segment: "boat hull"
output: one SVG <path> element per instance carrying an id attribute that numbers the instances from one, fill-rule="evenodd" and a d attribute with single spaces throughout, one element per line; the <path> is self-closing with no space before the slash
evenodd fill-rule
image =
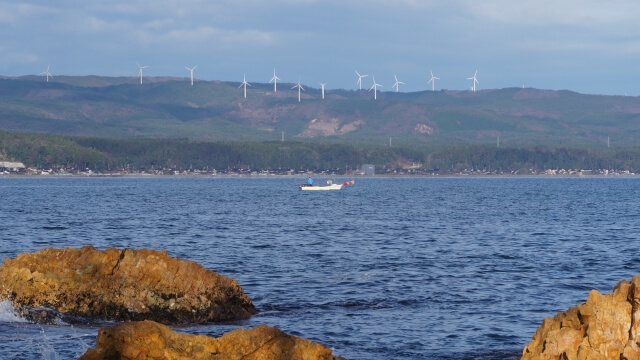
<path id="1" fill-rule="evenodd" d="M 302 185 L 300 186 L 300 190 L 305 191 L 322 191 L 335 190 L 339 190 L 344 186 L 341 184 L 330 184 L 332 185 L 320 186 L 306 185 Z"/>

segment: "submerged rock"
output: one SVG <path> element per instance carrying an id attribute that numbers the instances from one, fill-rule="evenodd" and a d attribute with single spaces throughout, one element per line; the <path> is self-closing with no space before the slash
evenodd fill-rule
<path id="1" fill-rule="evenodd" d="M 0 269 L 0 300 L 9 299 L 17 310 L 28 316 L 34 312 L 29 309 L 42 307 L 52 309 L 69 318 L 79 317 L 91 320 L 152 320 L 167 324 L 196 323 L 248 318 L 257 311 L 236 281 L 205 269 L 195 262 L 169 257 L 165 251 L 121 249 L 110 248 L 103 251 L 88 247 L 83 248 L 45 249 L 32 253 L 21 254 L 14 259 L 6 259 Z M 47 315 L 32 319 L 48 319 Z"/>
<path id="2" fill-rule="evenodd" d="M 275 328 L 264 325 L 248 330 L 242 329 L 235 330 L 225 334 L 218 338 L 213 338 L 202 335 L 187 335 L 174 332 L 169 327 L 150 321 L 120 323 L 113 327 L 100 329 L 96 343 L 96 347 L 87 351 L 78 360 L 128 359 L 144 359 L 148 360 L 161 359 L 188 360 L 195 359 L 231 359 L 256 360 L 260 359 L 279 360 L 339 360 L 344 358 L 333 356 L 330 349 L 306 339 L 291 336 Z"/>
<path id="3" fill-rule="evenodd" d="M 633 276 L 632 281 L 621 281 L 614 289 L 613 293 L 604 295 L 595 290 L 591 291 L 586 303 L 571 308 L 567 311 L 558 314 L 552 318 L 546 318 L 536 332 L 531 342 L 524 348 L 521 360 L 603 360 L 607 359 L 624 360 L 640 359 L 640 276 Z"/>

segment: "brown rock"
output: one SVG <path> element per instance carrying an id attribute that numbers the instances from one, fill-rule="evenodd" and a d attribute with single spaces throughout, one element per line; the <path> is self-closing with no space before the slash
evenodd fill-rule
<path id="1" fill-rule="evenodd" d="M 299 338 L 288 335 L 277 329 L 264 325 L 248 330 L 240 329 L 232 331 L 223 335 L 219 338 L 213 338 L 201 335 L 191 335 L 176 333 L 166 326 L 150 321 L 120 323 L 113 327 L 100 329 L 95 348 L 88 350 L 79 360 L 125 359 L 134 360 L 149 360 L 162 359 L 185 360 L 219 359 L 232 360 L 238 359 L 249 360 L 267 359 L 272 360 L 339 360 L 344 358 L 333 356 L 330 349 L 306 339 Z"/>
<path id="2" fill-rule="evenodd" d="M 625 281 L 620 282 L 614 289 L 613 293 L 604 296 L 595 290 L 591 291 L 586 303 L 571 308 L 566 312 L 557 314 L 554 318 L 546 318 L 536 332 L 531 342 L 524 348 L 521 360 L 627 360 L 640 359 L 639 337 L 640 329 L 640 276 L 635 276 L 631 282 Z"/>
<path id="3" fill-rule="evenodd" d="M 167 256 L 166 251 L 119 249 L 110 248 L 102 251 L 89 247 L 78 249 L 69 248 L 61 249 L 50 248 L 20 255 L 14 259 L 6 259 L 0 269 L 0 299 L 9 299 L 18 310 L 26 314 L 33 308 L 44 307 L 52 308 L 63 314 L 90 319 L 115 320 L 143 320 L 148 319 L 168 324 L 183 323 L 196 323 L 248 318 L 257 311 L 236 281 L 205 269 L 196 263 Z"/>

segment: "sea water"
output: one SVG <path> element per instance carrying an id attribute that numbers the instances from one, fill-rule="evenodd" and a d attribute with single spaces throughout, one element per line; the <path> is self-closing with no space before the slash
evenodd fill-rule
<path id="1" fill-rule="evenodd" d="M 169 251 L 168 255 L 198 262 L 206 268 L 237 280 L 260 311 L 250 320 L 178 327 L 179 332 L 217 336 L 231 330 L 265 324 L 330 347 L 335 354 L 350 359 L 515 359 L 544 319 L 585 301 L 591 288 L 608 294 L 618 282 L 640 272 L 640 178 L 357 178 L 355 184 L 339 191 L 302 192 L 297 189 L 303 178 L 69 178 L 0 178 L 0 260 L 48 247 L 145 248 Z M 5 303 L 0 303 L 0 359 L 74 359 L 94 345 L 98 328 L 109 324 L 40 325 L 25 322 Z M 316 178 L 316 184 L 330 179 Z"/>

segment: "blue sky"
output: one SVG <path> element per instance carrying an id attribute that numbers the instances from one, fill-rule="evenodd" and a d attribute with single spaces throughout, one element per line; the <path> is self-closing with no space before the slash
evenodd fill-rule
<path id="1" fill-rule="evenodd" d="M 294 83 L 300 78 L 303 85 L 319 88 L 319 82 L 327 82 L 327 89 L 356 89 L 356 70 L 370 76 L 363 79 L 364 86 L 370 88 L 372 74 L 385 91 L 391 91 L 395 73 L 403 83 L 399 91 L 431 90 L 429 70 L 437 76 L 436 89 L 465 90 L 471 85 L 469 78 L 478 70 L 479 90 L 522 86 L 557 90 L 566 89 L 589 94 L 640 95 L 640 27 L 636 18 L 640 11 L 640 2 L 631 0 L 446 0 L 341 0 L 212 0 L 114 0 L 106 1 L 78 0 L 0 1 L 0 75 L 15 76 L 42 73 L 50 63 L 52 75 L 134 76 L 139 72 L 136 63 L 149 66 L 144 75 L 189 77 L 185 66 L 199 65 L 194 74 L 196 79 L 241 82 L 245 72 L 248 82 L 269 82 L 275 66 L 280 81 Z"/>

